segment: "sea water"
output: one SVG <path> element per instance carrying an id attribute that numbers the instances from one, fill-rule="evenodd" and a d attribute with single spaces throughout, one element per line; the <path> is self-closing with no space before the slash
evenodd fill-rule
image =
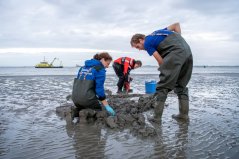
<path id="1" fill-rule="evenodd" d="M 54 68 L 43 68 L 25 67 L 0 67 L 0 76 L 28 76 L 33 75 L 31 76 L 38 75 L 76 75 L 79 69 L 79 67 L 74 67 Z M 202 66 L 195 66 L 193 69 L 193 73 L 239 73 L 239 66 L 206 66 L 208 67 Z M 131 74 L 149 74 L 147 75 L 154 74 L 159 74 L 158 67 L 156 66 L 146 66 L 131 71 Z M 113 75 L 115 74 L 113 68 L 109 67 L 110 68 L 106 69 L 108 75 Z"/>
<path id="2" fill-rule="evenodd" d="M 77 127 L 67 122 L 56 115 L 55 109 L 66 102 L 66 97 L 71 94 L 73 81 L 79 68 L 75 67 L 67 67 L 60 69 L 37 69 L 33 67 L 0 67 L 0 158 L 74 158 L 79 157 L 106 158 L 236 158 L 239 154 L 239 71 L 238 67 L 194 67 L 192 77 L 188 85 L 189 89 L 190 107 L 189 115 L 191 119 L 189 123 L 175 121 L 171 117 L 172 114 L 178 113 L 178 105 L 177 98 L 174 94 L 170 94 L 167 99 L 162 119 L 162 123 L 156 127 L 158 136 L 152 139 L 148 138 L 144 139 L 132 135 L 128 130 L 118 131 L 107 129 L 99 129 L 92 125 L 88 125 Z M 130 71 L 133 78 L 131 85 L 135 93 L 145 94 L 144 85 L 146 80 L 158 80 L 159 73 L 156 66 L 149 66 Z M 105 88 L 111 90 L 114 94 L 117 89 L 117 79 L 111 66 L 107 71 L 107 77 L 105 83 Z M 147 113 L 153 114 L 153 109 Z"/>

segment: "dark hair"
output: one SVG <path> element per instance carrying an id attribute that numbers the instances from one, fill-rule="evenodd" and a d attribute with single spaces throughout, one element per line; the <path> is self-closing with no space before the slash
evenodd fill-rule
<path id="1" fill-rule="evenodd" d="M 135 63 L 136 64 L 137 64 L 141 67 L 142 66 L 142 62 L 140 60 L 136 60 Z"/>
<path id="2" fill-rule="evenodd" d="M 130 43 L 132 47 L 134 43 L 135 44 L 139 43 L 139 39 L 145 39 L 145 35 L 143 34 L 137 34 L 133 35 L 130 42 Z"/>
<path id="3" fill-rule="evenodd" d="M 112 61 L 112 57 L 110 56 L 108 52 L 100 52 L 102 53 L 98 53 L 93 56 L 93 58 L 97 60 L 101 60 L 103 57 L 105 61 L 109 61 L 108 60 Z"/>

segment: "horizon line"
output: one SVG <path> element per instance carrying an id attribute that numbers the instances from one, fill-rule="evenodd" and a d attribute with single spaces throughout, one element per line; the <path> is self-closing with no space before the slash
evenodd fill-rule
<path id="1" fill-rule="evenodd" d="M 195 67 L 239 67 L 239 65 L 194 65 L 196 66 L 192 66 Z M 1 67 L 36 67 L 34 66 L 26 66 L 19 65 L 15 66 L 0 66 Z M 157 65 L 143 65 L 145 66 L 141 66 L 144 67 L 157 67 Z M 66 65 L 68 66 L 62 66 L 65 67 L 81 67 L 81 65 L 78 66 L 74 65 L 75 66 L 71 65 Z M 113 67 L 111 65 L 108 67 Z"/>

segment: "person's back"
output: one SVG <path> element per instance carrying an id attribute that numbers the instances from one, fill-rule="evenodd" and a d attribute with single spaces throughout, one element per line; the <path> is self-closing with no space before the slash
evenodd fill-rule
<path id="1" fill-rule="evenodd" d="M 88 107 L 96 109 L 98 106 L 98 100 L 96 94 L 96 82 L 98 82 L 98 78 L 100 77 L 100 81 L 102 81 L 102 83 L 105 79 L 105 72 L 106 72 L 104 67 L 99 60 L 92 59 L 90 60 L 85 61 L 85 66 L 84 66 L 80 69 L 78 73 L 77 78 L 73 79 L 75 80 L 73 88 L 72 97 L 72 99 L 75 105 L 83 108 Z M 98 91 L 99 93 L 101 92 L 99 91 Z"/>

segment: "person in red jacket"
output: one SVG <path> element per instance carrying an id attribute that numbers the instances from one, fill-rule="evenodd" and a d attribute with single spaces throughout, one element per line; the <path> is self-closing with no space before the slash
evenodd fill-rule
<path id="1" fill-rule="evenodd" d="M 113 64 L 113 67 L 115 72 L 119 79 L 117 84 L 118 88 L 118 89 L 117 93 L 121 93 L 123 92 L 122 89 L 124 87 L 125 92 L 128 93 L 130 89 L 130 81 L 132 81 L 132 79 L 129 75 L 131 70 L 134 69 L 138 68 L 142 66 L 142 62 L 140 60 L 136 60 L 132 58 L 128 57 L 123 57 L 116 59 Z"/>

